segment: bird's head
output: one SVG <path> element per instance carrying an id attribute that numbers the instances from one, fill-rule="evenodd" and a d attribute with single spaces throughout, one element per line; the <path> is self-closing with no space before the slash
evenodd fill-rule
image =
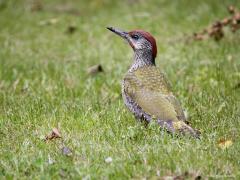
<path id="1" fill-rule="evenodd" d="M 135 30 L 128 32 L 123 31 L 119 29 L 111 27 L 108 27 L 106 28 L 115 33 L 127 41 L 133 49 L 135 51 L 146 51 L 151 53 L 152 55 L 153 60 L 154 60 L 157 54 L 157 50 L 156 41 L 154 37 L 149 33 L 145 31 L 141 30 Z"/>

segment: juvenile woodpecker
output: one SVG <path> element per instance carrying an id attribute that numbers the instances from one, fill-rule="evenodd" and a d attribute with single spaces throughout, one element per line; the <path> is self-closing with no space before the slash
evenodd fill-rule
<path id="1" fill-rule="evenodd" d="M 145 31 L 141 30 L 135 30 L 128 32 L 123 31 L 119 29 L 111 27 L 106 28 L 118 35 L 127 41 L 134 51 L 134 55 L 133 62 L 130 68 L 126 74 L 122 82 L 122 93 L 123 99 L 125 104 L 138 120 L 144 121 L 148 123 L 154 120 L 163 128 L 164 128 L 169 132 L 175 134 L 188 134 L 194 137 L 198 138 L 200 134 L 199 131 L 195 130 L 188 125 L 187 125 L 185 116 L 181 105 L 177 99 L 171 91 L 170 86 L 166 78 L 162 72 L 157 68 L 156 69 L 155 60 L 157 53 L 157 47 L 155 38 L 149 33 Z"/>

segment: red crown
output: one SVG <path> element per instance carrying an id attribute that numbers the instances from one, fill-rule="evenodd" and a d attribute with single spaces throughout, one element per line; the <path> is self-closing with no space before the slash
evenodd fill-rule
<path id="1" fill-rule="evenodd" d="M 148 32 L 141 30 L 132 30 L 134 31 L 130 31 L 129 34 L 132 35 L 134 33 L 138 33 L 140 34 L 151 43 L 152 47 L 152 54 L 154 59 L 157 55 L 157 47 L 155 38 Z"/>

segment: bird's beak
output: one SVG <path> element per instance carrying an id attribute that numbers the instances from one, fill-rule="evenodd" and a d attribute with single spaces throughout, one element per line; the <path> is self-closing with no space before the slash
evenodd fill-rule
<path id="1" fill-rule="evenodd" d="M 134 44 L 132 41 L 131 37 L 130 37 L 129 33 L 119 29 L 111 27 L 107 27 L 107 29 L 115 33 L 127 41 L 133 49 L 135 49 Z"/>
<path id="2" fill-rule="evenodd" d="M 127 40 L 128 40 L 128 35 L 129 37 L 128 33 L 119 29 L 111 27 L 107 27 L 107 29 L 115 33 L 121 37 Z"/>

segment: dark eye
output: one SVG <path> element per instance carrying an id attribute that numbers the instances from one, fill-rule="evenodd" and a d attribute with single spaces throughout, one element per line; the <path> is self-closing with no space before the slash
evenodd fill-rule
<path id="1" fill-rule="evenodd" d="M 136 40 L 140 39 L 139 38 L 139 36 L 135 34 L 136 35 L 132 35 L 131 37 Z"/>

